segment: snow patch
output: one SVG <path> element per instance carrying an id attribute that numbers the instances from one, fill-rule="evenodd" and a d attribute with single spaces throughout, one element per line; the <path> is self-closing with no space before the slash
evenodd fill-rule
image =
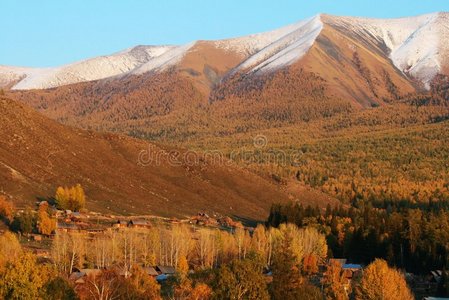
<path id="1" fill-rule="evenodd" d="M 312 46 L 323 28 L 323 24 L 319 16 L 313 18 L 287 27 L 281 31 L 283 35 L 274 35 L 269 33 L 265 35 L 272 38 L 271 42 L 261 50 L 250 57 L 237 67 L 235 71 L 241 71 L 250 70 L 250 72 L 268 71 L 278 69 L 282 67 L 290 65 L 303 57 Z"/>
<path id="2" fill-rule="evenodd" d="M 154 58 L 160 56 L 174 48 L 173 46 L 138 46 L 107 56 L 103 56 L 90 59 L 55 68 L 25 68 L 18 70 L 15 68 L 5 67 L 11 75 L 8 77 L 24 77 L 20 82 L 12 88 L 18 90 L 27 89 L 41 89 L 50 88 L 75 83 L 97 80 L 115 76 L 128 72 L 144 64 Z M 4 73 L 0 69 L 0 76 Z"/>

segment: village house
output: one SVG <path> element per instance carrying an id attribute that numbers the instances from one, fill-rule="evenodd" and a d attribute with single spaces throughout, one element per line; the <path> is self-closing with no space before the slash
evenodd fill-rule
<path id="1" fill-rule="evenodd" d="M 176 271 L 174 267 L 172 266 L 163 266 L 159 265 L 157 266 L 156 267 L 156 272 L 157 270 L 158 274 L 173 275 L 174 275 Z"/>
<path id="2" fill-rule="evenodd" d="M 151 226 L 147 221 L 143 220 L 132 220 L 128 223 L 128 227 L 135 228 L 147 228 Z"/>
<path id="3" fill-rule="evenodd" d="M 144 270 L 146 273 L 148 275 L 155 278 L 156 277 L 159 275 L 160 275 L 156 269 L 157 268 L 151 267 L 148 267 L 144 268 Z"/>
<path id="4" fill-rule="evenodd" d="M 50 258 L 51 255 L 50 250 L 44 249 L 34 249 L 33 252 L 33 254 L 35 254 L 37 258 L 43 258 L 47 259 Z"/>
<path id="5" fill-rule="evenodd" d="M 78 232 L 80 231 L 80 227 L 79 226 L 75 224 L 69 223 L 58 222 L 57 225 L 56 231 L 59 232 Z"/>
<path id="6" fill-rule="evenodd" d="M 89 276 L 94 277 L 95 277 L 101 274 L 103 270 L 99 269 L 80 269 L 82 270 L 77 270 L 73 272 L 72 273 L 69 277 L 69 281 L 70 280 L 76 284 L 84 284 L 85 282 L 85 278 Z"/>
<path id="7" fill-rule="evenodd" d="M 175 274 L 175 268 L 172 266 L 156 266 L 156 271 L 157 271 L 159 275 L 156 276 L 156 280 L 159 282 L 161 282 L 167 280 L 167 279 Z"/>
<path id="8" fill-rule="evenodd" d="M 42 242 L 42 235 L 38 234 L 30 234 L 29 236 L 32 240 L 40 242 L 41 240 Z"/>
<path id="9" fill-rule="evenodd" d="M 117 222 L 113 224 L 113 227 L 116 228 L 124 228 L 128 227 L 128 221 L 124 220 L 118 220 Z"/>

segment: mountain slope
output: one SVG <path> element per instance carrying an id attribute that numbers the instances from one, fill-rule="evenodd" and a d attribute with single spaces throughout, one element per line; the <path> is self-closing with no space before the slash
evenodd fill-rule
<path id="1" fill-rule="evenodd" d="M 368 107 L 381 105 L 395 100 L 400 96 L 415 92 L 418 85 L 411 81 L 392 64 L 387 52 L 380 49 L 373 40 L 364 40 L 353 34 L 326 21 L 322 31 L 309 51 L 302 59 L 294 64 L 291 68 L 307 70 L 314 73 L 324 79 L 329 89 L 340 98 L 350 99 L 361 107 Z"/>
<path id="2" fill-rule="evenodd" d="M 242 169 L 215 158 L 199 154 L 190 160 L 184 159 L 180 151 L 177 160 L 168 155 L 172 150 L 127 137 L 109 134 L 98 134 L 69 128 L 43 117 L 29 108 L 3 97 L 0 101 L 0 109 L 2 113 L 0 131 L 0 191 L 14 199 L 18 205 L 33 204 L 37 197 L 51 197 L 58 185 L 72 185 L 79 183 L 85 187 L 88 198 L 88 208 L 98 211 L 127 214 L 154 214 L 166 216 L 181 216 L 196 213 L 200 210 L 211 211 L 248 218 L 260 219 L 266 217 L 271 203 L 289 199 L 289 195 L 273 183 Z"/>
<path id="3" fill-rule="evenodd" d="M 355 35 L 357 39 L 366 43 L 376 43 L 380 50 L 389 55 L 394 65 L 402 72 L 412 77 L 420 80 L 424 83 L 428 85 L 436 74 L 443 71 L 443 66 L 445 65 L 449 47 L 445 41 L 449 36 L 449 29 L 447 22 L 449 13 L 436 13 L 416 17 L 385 20 L 341 17 L 324 16 L 325 22 L 334 27 L 338 28 L 342 31 Z"/>

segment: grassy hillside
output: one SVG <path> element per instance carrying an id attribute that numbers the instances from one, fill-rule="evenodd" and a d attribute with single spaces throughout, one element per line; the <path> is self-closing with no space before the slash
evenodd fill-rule
<path id="1" fill-rule="evenodd" d="M 243 218 L 261 220 L 267 216 L 271 203 L 279 201 L 283 202 L 299 197 L 288 192 L 273 180 L 263 178 L 224 160 L 217 160 L 198 153 L 193 156 L 187 156 L 186 151 L 173 147 L 165 147 L 121 135 L 94 133 L 65 126 L 44 117 L 33 110 L 12 100 L 0 97 L 0 110 L 2 114 L 0 132 L 0 193 L 12 198 L 18 206 L 34 205 L 38 197 L 44 198 L 53 196 L 57 186 L 72 186 L 79 183 L 85 188 L 88 199 L 87 204 L 88 208 L 97 211 L 124 214 L 152 214 L 166 216 L 183 216 L 195 214 L 200 211 L 216 212 Z"/>

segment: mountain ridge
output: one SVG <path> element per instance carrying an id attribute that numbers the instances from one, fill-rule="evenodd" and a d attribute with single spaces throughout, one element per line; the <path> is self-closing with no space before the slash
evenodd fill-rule
<path id="1" fill-rule="evenodd" d="M 428 89 L 430 80 L 439 72 L 445 72 L 449 48 L 440 42 L 449 37 L 449 29 L 446 24 L 449 13 L 439 12 L 409 18 L 383 19 L 331 16 L 327 14 L 320 14 L 308 19 L 268 32 L 215 41 L 195 41 L 181 46 L 137 46 L 109 55 L 101 56 L 53 68 L 29 68 L 0 66 L 0 86 L 6 87 L 10 86 L 14 89 L 44 89 L 82 82 L 155 72 L 160 72 L 178 64 L 189 52 L 196 51 L 196 46 L 200 43 L 207 43 L 234 56 L 238 56 L 240 61 L 226 72 L 233 74 L 240 71 L 252 72 L 256 70 L 273 71 L 293 64 L 300 60 L 316 42 L 317 37 L 321 34 L 324 26 L 340 27 L 357 34 L 365 39 L 375 39 L 390 51 L 392 63 L 403 73 L 422 82 Z M 139 48 L 145 54 L 143 60 L 131 52 Z M 431 43 L 423 43 L 422 38 L 431 39 Z"/>

